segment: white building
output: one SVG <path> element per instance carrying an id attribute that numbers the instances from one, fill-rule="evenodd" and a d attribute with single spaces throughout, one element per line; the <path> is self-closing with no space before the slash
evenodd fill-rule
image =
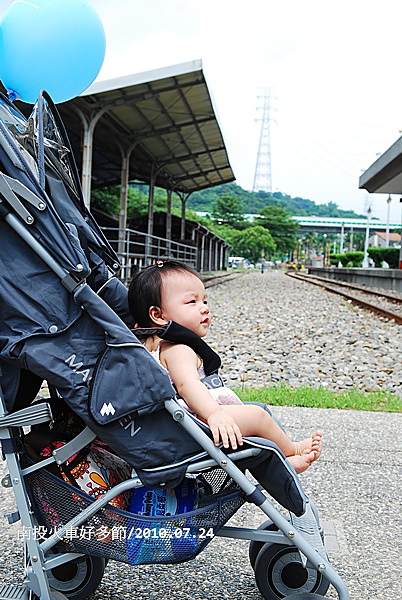
<path id="1" fill-rule="evenodd" d="M 374 231 L 369 239 L 369 247 L 386 247 L 386 233 L 381 231 Z M 389 232 L 389 247 L 401 247 L 401 234 Z"/>

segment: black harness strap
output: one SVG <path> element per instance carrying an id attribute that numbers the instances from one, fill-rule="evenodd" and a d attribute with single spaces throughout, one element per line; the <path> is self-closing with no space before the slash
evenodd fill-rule
<path id="1" fill-rule="evenodd" d="M 162 339 L 170 342 L 184 344 L 192 348 L 197 355 L 202 359 L 206 376 L 212 375 L 217 373 L 221 365 L 221 360 L 219 356 L 204 340 L 187 328 L 180 325 L 171 320 L 167 325 L 161 327 L 147 328 L 139 328 L 133 329 L 133 332 L 139 339 L 153 335 L 156 335 Z"/>

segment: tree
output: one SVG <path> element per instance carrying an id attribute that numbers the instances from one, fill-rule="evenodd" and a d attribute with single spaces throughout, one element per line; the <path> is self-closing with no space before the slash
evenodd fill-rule
<path id="1" fill-rule="evenodd" d="M 275 206 L 268 206 L 260 211 L 260 215 L 254 222 L 262 226 L 268 230 L 275 242 L 277 251 L 283 255 L 294 250 L 296 242 L 296 233 L 298 229 L 298 223 L 292 219 L 290 213 L 282 208 Z"/>
<path id="2" fill-rule="evenodd" d="M 128 218 L 137 217 L 148 213 L 148 204 L 149 200 L 147 195 L 134 187 L 129 187 L 127 195 L 127 214 Z"/>
<path id="3" fill-rule="evenodd" d="M 91 206 L 110 214 L 118 215 L 120 211 L 120 194 L 121 186 L 117 185 L 93 190 L 91 194 Z M 149 191 L 146 186 L 135 186 L 129 185 L 127 193 L 127 214 L 128 218 L 144 215 L 148 213 Z M 166 197 L 166 190 L 159 188 L 155 188 L 154 195 L 154 211 L 166 211 L 167 200 Z M 179 206 L 179 201 L 174 194 L 171 201 L 174 208 Z"/>
<path id="4" fill-rule="evenodd" d="M 263 256 L 270 256 L 275 252 L 276 246 L 275 242 L 269 231 L 264 226 L 256 225 L 248 228 L 240 232 L 236 241 L 236 248 L 238 256 L 243 256 L 253 262 L 255 262 Z"/>
<path id="5" fill-rule="evenodd" d="M 98 189 L 93 189 L 91 193 L 91 207 L 101 210 L 109 214 L 119 214 L 119 196 L 120 190 L 119 186 L 111 186 Z"/>
<path id="6" fill-rule="evenodd" d="M 224 194 L 215 200 L 212 213 L 213 217 L 220 223 L 229 225 L 235 227 L 241 225 L 244 221 L 243 204 L 240 198 L 228 194 Z"/>
<path id="7" fill-rule="evenodd" d="M 225 240 L 233 249 L 234 254 L 237 254 L 238 242 L 239 237 L 241 232 L 237 229 L 228 225 L 221 225 L 209 218 L 202 218 L 201 223 L 208 229 L 218 236 Z"/>

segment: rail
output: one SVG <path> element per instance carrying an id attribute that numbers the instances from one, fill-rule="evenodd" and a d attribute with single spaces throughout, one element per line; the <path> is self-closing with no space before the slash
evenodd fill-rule
<path id="1" fill-rule="evenodd" d="M 244 275 L 244 272 L 231 272 L 227 273 L 222 273 L 215 275 L 210 275 L 202 276 L 203 283 L 206 289 L 225 283 L 231 280 L 235 279 Z"/>
<path id="2" fill-rule="evenodd" d="M 307 282 L 325 289 L 326 290 L 344 297 L 352 303 L 397 323 L 402 325 L 402 298 L 394 296 L 380 290 L 374 290 L 347 283 L 309 275 L 302 275 L 298 273 L 288 272 L 286 274 L 292 278 Z M 380 304 L 369 302 L 364 296 L 375 297 Z M 400 313 L 393 310 L 396 304 L 400 306 Z M 358 295 L 351 294 L 349 290 L 357 291 Z M 391 311 L 389 304 L 393 305 Z"/>

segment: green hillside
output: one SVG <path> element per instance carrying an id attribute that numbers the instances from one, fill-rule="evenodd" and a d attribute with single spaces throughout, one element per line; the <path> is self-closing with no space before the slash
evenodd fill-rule
<path id="1" fill-rule="evenodd" d="M 343 218 L 365 218 L 365 216 L 357 214 L 353 211 L 340 209 L 335 203 L 317 204 L 313 201 L 299 197 L 292 197 L 280 192 L 268 193 L 263 191 L 255 192 L 249 192 L 235 183 L 228 183 L 191 194 L 186 204 L 186 209 L 192 212 L 205 212 L 211 214 L 216 213 L 218 201 L 224 199 L 231 204 L 238 216 L 246 214 L 259 214 L 261 210 L 271 206 L 282 209 L 292 216 L 309 216 Z M 120 191 L 118 186 L 92 190 L 91 206 L 110 214 L 119 214 Z M 128 217 L 138 216 L 147 213 L 149 188 L 144 184 L 131 184 L 129 188 L 128 201 Z M 154 196 L 155 210 L 166 210 L 166 191 L 156 187 Z M 172 200 L 173 209 L 181 210 L 181 203 L 177 195 L 173 193 Z"/>
<path id="2" fill-rule="evenodd" d="M 288 195 L 277 192 L 270 193 L 262 191 L 256 192 L 250 192 L 245 190 L 235 183 L 231 183 L 218 186 L 191 194 L 187 203 L 187 208 L 194 211 L 213 213 L 215 203 L 218 198 L 224 196 L 234 197 L 241 202 L 242 208 L 244 214 L 258 214 L 260 210 L 267 206 L 276 206 L 284 209 L 294 216 L 312 216 L 341 218 L 343 217 L 364 218 L 364 215 L 357 214 L 353 211 L 340 209 L 335 203 L 331 202 L 324 204 L 317 204 L 313 201 L 298 197 L 292 197 Z"/>

